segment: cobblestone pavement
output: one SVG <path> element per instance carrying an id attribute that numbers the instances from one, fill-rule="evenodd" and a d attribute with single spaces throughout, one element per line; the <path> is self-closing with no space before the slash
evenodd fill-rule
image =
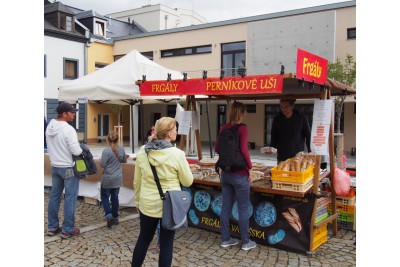
<path id="1" fill-rule="evenodd" d="M 257 244 L 257 248 L 247 251 L 241 250 L 239 245 L 225 249 L 220 247 L 220 234 L 190 227 L 186 230 L 177 231 L 174 246 L 174 253 L 173 266 L 227 266 L 274 266 L 278 267 L 289 266 L 356 266 L 355 231 L 338 230 L 338 236 L 334 237 L 329 229 L 328 241 L 320 246 L 313 254 L 306 255 L 289 252 Z M 76 226 L 81 229 L 81 235 L 64 240 L 59 235 L 52 237 L 46 236 L 47 226 L 47 206 L 49 193 L 45 189 L 44 198 L 44 266 L 129 266 L 133 250 L 139 231 L 139 220 L 134 208 L 121 208 L 120 213 L 120 223 L 110 229 L 106 227 L 102 207 L 86 203 L 79 198 L 76 216 Z M 156 237 L 150 246 L 143 267 L 158 266 L 158 254 L 156 250 Z M 60 208 L 60 222 L 62 222 L 63 202 Z"/>

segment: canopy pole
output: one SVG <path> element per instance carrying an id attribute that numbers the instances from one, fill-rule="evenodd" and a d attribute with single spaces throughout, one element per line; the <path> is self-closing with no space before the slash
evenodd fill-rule
<path id="1" fill-rule="evenodd" d="M 83 143 L 86 144 L 87 144 L 87 124 L 88 108 L 88 103 L 85 103 L 84 108 L 84 114 L 85 112 L 84 117 L 84 138 Z"/>
<path id="2" fill-rule="evenodd" d="M 212 147 L 211 133 L 210 129 L 210 125 L 209 110 L 208 101 L 206 101 L 206 107 L 207 117 L 208 129 L 209 141 L 210 153 L 210 157 L 213 158 Z"/>
<path id="3" fill-rule="evenodd" d="M 146 141 L 144 130 L 144 128 L 143 123 L 144 125 L 143 116 L 144 118 L 143 111 L 143 101 L 141 98 L 140 103 L 140 108 L 139 106 L 140 112 L 140 127 L 141 131 L 142 143 L 144 145 Z"/>
<path id="4" fill-rule="evenodd" d="M 132 153 L 135 153 L 134 148 L 134 126 L 133 109 L 133 104 L 131 100 L 130 104 L 130 108 L 131 114 L 130 113 L 131 121 L 131 139 Z"/>

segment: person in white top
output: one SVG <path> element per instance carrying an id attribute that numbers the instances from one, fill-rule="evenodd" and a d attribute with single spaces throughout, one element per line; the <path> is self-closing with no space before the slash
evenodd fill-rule
<path id="1" fill-rule="evenodd" d="M 56 109 L 58 115 L 57 119 L 52 119 L 47 127 L 46 132 L 47 147 L 51 164 L 52 182 L 52 187 L 48 204 L 48 228 L 47 235 L 53 236 L 61 232 L 61 237 L 66 238 L 78 235 L 81 231 L 75 227 L 75 213 L 79 188 L 79 178 L 75 176 L 73 168 L 74 164 L 72 155 L 78 156 L 83 153 L 78 140 L 76 130 L 67 122 L 74 121 L 77 110 L 71 105 L 67 103 L 60 103 Z M 61 200 L 65 188 L 64 209 L 64 218 L 62 227 L 59 226 L 59 217 L 58 217 Z"/>

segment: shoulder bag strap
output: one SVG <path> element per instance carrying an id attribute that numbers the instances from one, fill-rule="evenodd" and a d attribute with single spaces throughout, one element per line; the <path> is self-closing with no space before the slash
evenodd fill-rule
<path id="1" fill-rule="evenodd" d="M 122 163 L 122 159 L 121 158 L 116 151 L 117 150 L 112 150 L 119 160 L 121 164 Z"/>
<path id="2" fill-rule="evenodd" d="M 162 189 L 159 179 L 158 175 L 154 166 L 149 162 L 149 164 L 153 173 L 154 179 L 156 183 L 160 196 L 162 200 L 165 200 L 165 196 L 162 190 Z"/>

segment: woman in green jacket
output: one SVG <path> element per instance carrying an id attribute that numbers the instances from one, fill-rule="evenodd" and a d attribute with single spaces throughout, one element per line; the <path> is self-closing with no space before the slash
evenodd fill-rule
<path id="1" fill-rule="evenodd" d="M 149 246 L 154 236 L 158 224 L 161 220 L 162 216 L 162 203 L 152 171 L 149 162 L 155 167 L 164 193 L 169 190 L 181 190 L 181 184 L 187 188 L 193 183 L 193 176 L 183 151 L 172 145 L 171 142 L 176 140 L 177 133 L 176 120 L 169 117 L 163 117 L 156 122 L 154 134 L 150 137 L 150 141 L 146 145 L 142 146 L 140 150 L 137 154 L 135 170 L 134 183 L 135 198 L 136 206 L 140 215 L 140 231 L 136 245 L 133 252 L 132 261 L 132 266 L 136 267 L 141 266 L 144 260 Z M 173 246 L 175 231 L 167 230 L 161 227 L 160 232 L 160 243 L 159 266 L 172 266 Z"/>

